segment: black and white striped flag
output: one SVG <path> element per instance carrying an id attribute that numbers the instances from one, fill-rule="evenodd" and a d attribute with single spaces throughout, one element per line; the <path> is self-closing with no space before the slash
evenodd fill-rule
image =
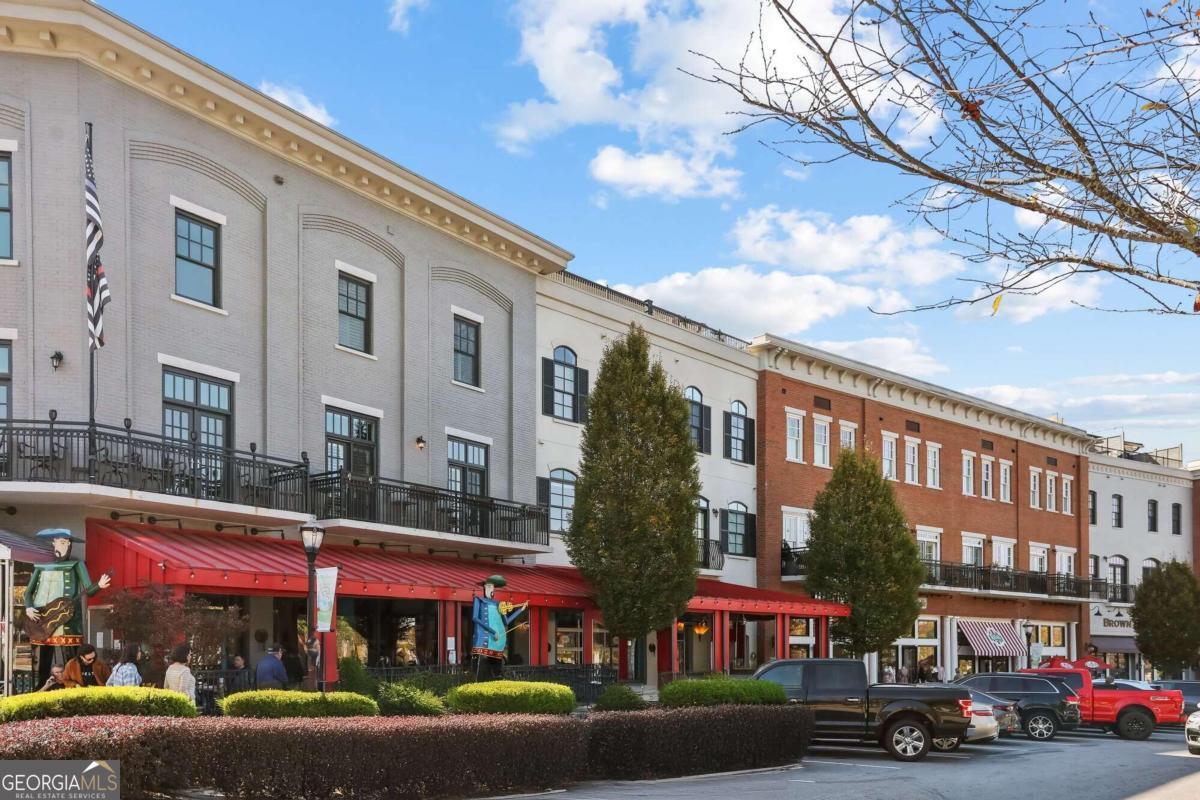
<path id="1" fill-rule="evenodd" d="M 93 162 L 91 128 L 88 123 L 85 138 L 85 180 L 84 184 L 86 261 L 87 277 L 87 319 L 90 347 L 93 351 L 104 345 L 103 326 L 104 307 L 111 301 L 108 283 L 101 260 L 100 251 L 103 244 L 103 231 Z"/>

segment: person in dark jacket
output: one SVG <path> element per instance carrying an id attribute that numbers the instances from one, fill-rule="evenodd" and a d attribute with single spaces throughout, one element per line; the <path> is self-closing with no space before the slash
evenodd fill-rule
<path id="1" fill-rule="evenodd" d="M 282 662 L 283 649 L 276 644 L 268 649 L 267 654 L 258 663 L 256 669 L 256 683 L 258 689 L 280 689 L 285 688 L 289 681 L 287 672 Z"/>

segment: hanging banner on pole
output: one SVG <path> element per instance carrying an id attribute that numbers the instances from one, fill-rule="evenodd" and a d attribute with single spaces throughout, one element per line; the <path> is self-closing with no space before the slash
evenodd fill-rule
<path id="1" fill-rule="evenodd" d="M 326 633 L 331 631 L 331 627 L 336 590 L 338 567 L 328 567 L 315 569 L 316 585 L 316 632 Z"/>

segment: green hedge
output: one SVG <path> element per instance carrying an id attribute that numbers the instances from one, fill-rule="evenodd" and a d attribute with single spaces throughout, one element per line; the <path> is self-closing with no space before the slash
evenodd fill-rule
<path id="1" fill-rule="evenodd" d="M 465 672 L 443 673 L 432 671 L 416 671 L 401 678 L 398 682 L 423 690 L 431 692 L 441 697 L 445 697 L 453 687 L 472 682 L 473 678 L 470 674 Z"/>
<path id="2" fill-rule="evenodd" d="M 81 716 L 123 715 L 193 717 L 197 715 L 196 707 L 187 696 L 177 692 L 147 687 L 87 687 L 35 693 L 0 699 L 0 722 Z"/>
<path id="3" fill-rule="evenodd" d="M 403 683 L 385 683 L 380 686 L 377 698 L 380 713 L 385 716 L 438 716 L 447 712 L 444 701 L 437 694 Z"/>
<path id="4" fill-rule="evenodd" d="M 597 711 L 630 711 L 646 709 L 647 705 L 645 700 L 628 686 L 624 684 L 612 684 L 602 692 L 592 708 Z"/>
<path id="5" fill-rule="evenodd" d="M 693 706 L 738 705 L 781 705 L 787 703 L 786 691 L 778 684 L 766 681 L 719 678 L 683 679 L 674 681 L 659 689 L 660 704 L 668 708 Z"/>
<path id="6" fill-rule="evenodd" d="M 498 680 L 489 682 L 466 684 L 451 689 L 447 696 L 447 703 L 452 710 L 464 713 L 515 713 L 538 714 L 566 714 L 572 711 L 576 704 L 573 691 L 567 686 L 553 683 L 526 681 Z"/>
<path id="7" fill-rule="evenodd" d="M 379 706 L 371 698 L 351 692 L 330 692 L 322 694 L 311 692 L 280 690 L 257 690 L 235 693 L 220 701 L 222 711 L 226 716 L 237 717 L 274 718 L 379 716 Z"/>
<path id="8" fill-rule="evenodd" d="M 375 697 L 380 682 L 368 672 L 362 662 L 355 656 L 338 658 L 338 688 L 343 691 L 360 694 L 370 697 Z"/>

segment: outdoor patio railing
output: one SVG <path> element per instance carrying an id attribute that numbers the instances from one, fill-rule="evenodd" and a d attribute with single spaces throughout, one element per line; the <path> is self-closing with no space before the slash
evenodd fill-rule
<path id="1" fill-rule="evenodd" d="M 1104 600 L 1109 593 L 1109 587 L 1105 582 L 1077 576 L 1014 570 L 1001 567 L 925 560 L 926 576 L 924 581 L 925 585 L 984 591 L 1005 592 L 1048 595 L 1085 600 Z"/>

